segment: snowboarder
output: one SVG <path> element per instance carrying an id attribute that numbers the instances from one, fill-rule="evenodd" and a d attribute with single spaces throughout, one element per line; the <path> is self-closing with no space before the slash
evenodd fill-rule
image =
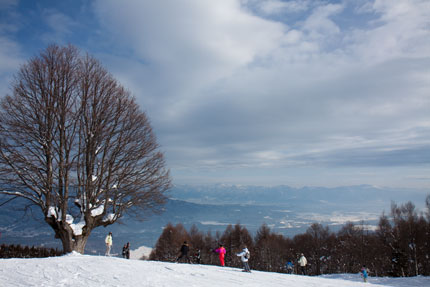
<path id="1" fill-rule="evenodd" d="M 221 243 L 218 248 L 212 251 L 219 254 L 219 258 L 221 266 L 225 266 L 224 257 L 225 259 L 226 250 L 223 246 Z"/>
<path id="2" fill-rule="evenodd" d="M 110 253 L 113 242 L 112 237 L 112 232 L 109 232 L 105 239 L 106 247 L 106 251 L 105 255 L 108 256 L 110 256 Z"/>
<path id="3" fill-rule="evenodd" d="M 244 272 L 251 272 L 249 266 L 248 261 L 250 257 L 250 253 L 246 246 L 245 245 L 241 253 L 235 254 L 240 257 L 244 267 Z"/>
<path id="4" fill-rule="evenodd" d="M 189 249 L 189 247 L 187 241 L 184 241 L 183 245 L 181 247 L 180 251 L 180 255 L 176 260 L 176 262 L 180 262 L 178 261 L 183 257 L 185 257 L 188 263 L 191 263 L 191 260 L 188 255 Z"/>
<path id="5" fill-rule="evenodd" d="M 360 272 L 364 282 L 367 282 L 368 275 L 369 271 L 366 267 L 366 265 L 362 265 L 364 266 L 362 267 Z"/>
<path id="6" fill-rule="evenodd" d="M 130 259 L 130 244 L 128 241 L 127 244 L 124 245 L 122 252 L 123 258 Z"/>
<path id="7" fill-rule="evenodd" d="M 303 253 L 301 253 L 301 257 L 299 258 L 298 263 L 300 264 L 300 268 L 302 275 L 306 275 L 306 270 L 307 260 Z"/>
<path id="8" fill-rule="evenodd" d="M 287 273 L 290 274 L 292 274 L 294 269 L 294 265 L 291 261 L 290 259 L 286 264 Z"/>

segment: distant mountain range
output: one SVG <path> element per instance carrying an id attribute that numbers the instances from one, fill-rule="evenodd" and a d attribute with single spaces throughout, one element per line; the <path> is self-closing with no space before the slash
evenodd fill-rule
<path id="1" fill-rule="evenodd" d="M 430 190 L 417 189 L 385 188 L 367 185 L 349 186 L 329 188 L 325 187 L 308 187 L 296 188 L 284 185 L 271 187 L 259 186 L 247 186 L 233 185 L 216 184 L 212 185 L 202 185 L 198 186 L 184 185 L 177 185 L 171 191 L 171 197 L 178 199 L 196 203 L 215 204 L 241 204 L 264 205 L 280 205 L 289 204 L 300 205 L 304 208 L 317 206 L 321 207 L 321 204 L 328 203 L 339 205 L 350 204 L 353 206 L 373 206 L 379 209 L 383 206 L 390 206 L 391 201 L 401 202 L 416 201 L 423 203 L 426 195 Z"/>
<path id="2" fill-rule="evenodd" d="M 94 230 L 87 245 L 86 252 L 93 254 L 102 254 L 104 250 L 104 236 L 111 230 L 114 236 L 114 253 L 119 253 L 124 243 L 131 242 L 132 249 L 143 245 L 152 247 L 155 243 L 167 223 L 177 224 L 181 223 L 188 229 L 194 224 L 202 231 L 223 232 L 228 224 L 240 223 L 253 233 L 265 223 L 274 231 L 290 236 L 306 231 L 310 224 L 317 222 L 328 226 L 335 232 L 348 220 L 371 227 L 376 225 L 383 211 L 389 213 L 392 200 L 399 204 L 411 201 L 420 209 L 424 207 L 427 191 L 418 189 L 400 189 L 382 188 L 366 185 L 330 188 L 318 187 L 293 188 L 288 186 L 269 187 L 225 185 L 220 184 L 203 186 L 181 185 L 174 186 L 170 192 L 170 199 L 164 207 L 164 212 L 160 215 L 155 215 L 143 222 L 125 216 L 120 222 L 106 228 L 101 227 Z M 25 216 L 22 210 L 23 204 L 22 200 L 15 200 L 0 207 L 0 243 L 49 246 L 61 248 L 61 241 L 54 239 L 54 232 L 44 223 L 39 210 L 30 208 Z"/>

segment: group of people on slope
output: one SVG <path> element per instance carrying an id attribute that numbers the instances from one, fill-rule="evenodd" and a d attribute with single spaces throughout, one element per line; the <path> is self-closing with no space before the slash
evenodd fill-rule
<path id="1" fill-rule="evenodd" d="M 248 262 L 250 257 L 250 253 L 246 246 L 244 246 L 243 250 L 239 253 L 236 254 L 241 260 L 243 264 L 244 272 L 251 272 Z M 188 263 L 191 263 L 191 260 L 188 254 L 189 252 L 189 246 L 186 240 L 182 245 L 180 250 L 180 254 L 176 260 L 178 263 L 180 259 L 185 258 Z M 212 250 L 213 252 L 218 254 L 220 263 L 221 266 L 225 266 L 225 258 L 226 250 L 221 243 L 218 248 Z M 302 275 L 307 275 L 306 267 L 308 263 L 306 258 L 302 252 L 298 261 L 300 267 L 300 271 Z M 112 236 L 112 232 L 109 232 L 105 239 L 106 247 L 106 251 L 105 255 L 110 257 L 110 254 L 113 242 Z M 130 244 L 128 241 L 124 246 L 122 250 L 122 254 L 123 258 L 130 259 Z M 367 281 L 369 271 L 364 264 L 360 271 L 362 277 L 364 282 L 368 282 Z M 290 260 L 286 264 L 287 273 L 291 274 L 293 273 L 294 265 Z M 200 250 L 197 250 L 195 255 L 196 263 L 200 264 L 201 255 L 200 254 Z"/>
<path id="2" fill-rule="evenodd" d="M 306 258 L 303 253 L 301 253 L 298 263 L 300 267 L 300 271 L 302 275 L 306 275 L 306 267 L 308 263 Z M 364 264 L 360 271 L 360 273 L 362 277 L 364 282 L 367 282 L 369 270 Z M 287 273 L 292 274 L 294 269 L 294 264 L 290 261 L 289 260 L 286 264 Z"/>
<path id="3" fill-rule="evenodd" d="M 110 254 L 112 248 L 113 242 L 112 232 L 109 232 L 105 239 L 106 249 L 105 255 L 107 256 L 111 256 L 111 252 Z M 130 243 L 128 242 L 123 246 L 122 253 L 123 258 L 130 259 Z"/>
<path id="4" fill-rule="evenodd" d="M 235 254 L 239 257 L 240 257 L 244 267 L 244 271 L 249 272 L 251 272 L 249 266 L 248 261 L 250 257 L 250 253 L 246 246 L 245 245 L 242 251 L 242 252 Z M 188 254 L 189 252 L 189 246 L 187 242 L 185 240 L 180 249 L 180 253 L 175 262 L 179 262 L 183 257 L 189 263 L 191 263 L 191 260 Z M 226 250 L 222 244 L 220 244 L 218 248 L 212 250 L 212 252 L 217 253 L 219 257 L 220 264 L 221 266 L 225 266 L 225 258 Z M 200 250 L 197 250 L 196 255 L 196 263 L 200 265 Z"/>
<path id="5" fill-rule="evenodd" d="M 175 262 L 179 262 L 180 259 L 185 258 L 186 262 L 191 263 L 192 263 L 191 259 L 188 254 L 189 252 L 189 246 L 187 242 L 185 240 L 180 249 L 180 253 Z M 213 250 L 213 252 L 218 253 L 221 266 L 225 265 L 224 259 L 226 251 L 224 247 L 221 244 L 217 249 Z M 200 251 L 198 248 L 195 255 L 197 265 L 198 264 L 200 264 L 201 254 L 200 256 Z"/>
<path id="6" fill-rule="evenodd" d="M 306 269 L 307 263 L 308 263 L 306 258 L 302 252 L 299 259 L 298 258 L 298 263 L 300 267 L 300 272 L 302 275 L 306 275 Z M 286 264 L 285 266 L 288 274 L 293 274 L 294 269 L 294 265 L 292 261 L 290 259 Z"/>
<path id="7" fill-rule="evenodd" d="M 241 260 L 243 264 L 244 272 L 251 272 L 250 269 L 248 262 L 248 261 L 250 257 L 250 253 L 246 246 L 244 246 L 243 250 L 239 253 L 236 254 Z M 225 258 L 226 250 L 223 246 L 221 243 L 218 248 L 212 251 L 219 254 L 220 265 L 223 266 L 225 266 Z"/>

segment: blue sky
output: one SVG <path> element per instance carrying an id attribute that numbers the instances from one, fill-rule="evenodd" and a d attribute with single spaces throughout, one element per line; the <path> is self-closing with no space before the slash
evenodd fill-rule
<path id="1" fill-rule="evenodd" d="M 426 0 L 289 1 L 271 0 L 165 0 L 35 1 L 1 0 L 0 8 L 0 94 L 9 93 L 10 82 L 20 65 L 52 43 L 74 45 L 96 57 L 136 98 L 150 118 L 175 183 L 183 184 L 222 183 L 252 185 L 331 186 L 366 184 L 395 187 L 430 188 L 430 2 Z"/>

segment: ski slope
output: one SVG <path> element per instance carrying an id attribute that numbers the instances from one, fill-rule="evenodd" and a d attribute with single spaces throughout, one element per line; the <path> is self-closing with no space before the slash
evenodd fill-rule
<path id="1" fill-rule="evenodd" d="M 74 253 L 60 257 L 36 259 L 0 259 L 0 287 L 19 286 L 25 287 L 34 286 L 42 287 L 79 286 L 91 287 L 100 286 L 106 287 L 111 286 L 189 287 L 216 286 L 230 287 L 235 286 L 262 286 L 266 287 L 277 286 L 322 287 L 393 286 L 398 287 L 430 286 L 430 277 L 400 278 L 369 278 L 369 284 L 362 283 L 359 274 L 334 275 L 317 277 L 313 277 L 253 271 L 252 273 L 245 273 L 238 269 L 234 268 L 203 265 L 196 265 L 134 260 L 111 257 L 84 255 Z"/>

